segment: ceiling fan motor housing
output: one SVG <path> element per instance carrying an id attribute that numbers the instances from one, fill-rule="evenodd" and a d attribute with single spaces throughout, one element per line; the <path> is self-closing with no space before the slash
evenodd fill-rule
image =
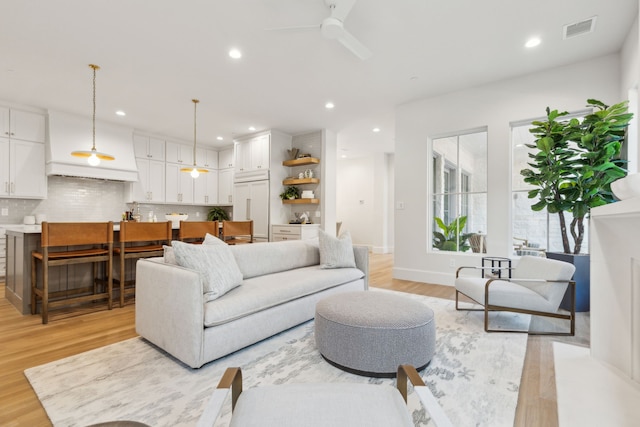
<path id="1" fill-rule="evenodd" d="M 323 20 L 321 26 L 321 30 L 323 37 L 330 39 L 336 39 L 344 33 L 343 22 L 333 17 L 328 17 Z"/>

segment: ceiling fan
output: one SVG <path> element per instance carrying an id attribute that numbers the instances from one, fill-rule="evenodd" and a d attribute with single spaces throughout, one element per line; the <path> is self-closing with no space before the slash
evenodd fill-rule
<path id="1" fill-rule="evenodd" d="M 269 30 L 294 30 L 315 29 L 319 28 L 323 37 L 329 39 L 335 39 L 360 59 L 365 60 L 372 56 L 372 52 L 350 33 L 344 27 L 343 23 L 349 13 L 357 0 L 323 0 L 329 9 L 331 14 L 324 19 L 320 25 L 274 28 Z"/>

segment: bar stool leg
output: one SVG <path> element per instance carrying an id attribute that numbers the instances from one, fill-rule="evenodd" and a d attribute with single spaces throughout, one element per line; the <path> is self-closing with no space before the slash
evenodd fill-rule
<path id="1" fill-rule="evenodd" d="M 37 297 L 36 293 L 37 283 L 37 265 L 36 267 L 37 259 L 35 256 L 32 256 L 31 269 L 31 314 L 33 315 L 37 313 Z"/>
<path id="2" fill-rule="evenodd" d="M 48 281 L 49 277 L 48 268 L 48 254 L 45 253 L 43 257 L 43 282 L 42 305 L 42 323 L 47 325 L 48 321 L 48 309 L 49 289 L 49 285 Z M 47 248 L 44 248 L 45 252 L 47 251 Z"/>
<path id="3" fill-rule="evenodd" d="M 124 246 L 121 248 L 120 255 L 120 296 L 119 294 L 120 300 L 120 308 L 124 307 L 125 297 L 125 288 L 126 276 L 125 278 L 126 272 L 126 259 L 125 255 Z"/>
<path id="4" fill-rule="evenodd" d="M 107 282 L 108 290 L 108 309 L 110 310 L 112 309 L 113 289 L 113 274 L 112 270 L 113 266 L 113 259 L 111 254 L 107 262 L 107 273 L 106 273 L 108 278 Z M 109 253 L 112 254 L 112 247 L 109 247 Z"/>

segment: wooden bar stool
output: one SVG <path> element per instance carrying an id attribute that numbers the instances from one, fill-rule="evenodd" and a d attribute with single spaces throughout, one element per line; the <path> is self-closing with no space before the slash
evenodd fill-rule
<path id="1" fill-rule="evenodd" d="M 119 284 L 119 291 L 120 307 L 124 307 L 125 295 L 135 295 L 135 267 L 133 270 L 133 279 L 126 281 L 126 259 L 134 259 L 145 258 L 163 255 L 163 245 L 170 245 L 172 237 L 172 229 L 171 222 L 130 222 L 120 221 L 119 243 L 114 249 L 114 253 L 118 256 L 120 263 L 120 274 L 118 279 L 114 279 L 114 283 Z"/>
<path id="2" fill-rule="evenodd" d="M 223 239 L 227 244 L 231 245 L 247 243 L 253 243 L 253 219 L 248 221 L 223 221 L 222 232 Z"/>
<path id="3" fill-rule="evenodd" d="M 179 240 L 184 242 L 191 243 L 202 244 L 206 234 L 208 233 L 218 238 L 220 234 L 219 222 L 217 221 L 180 221 L 179 236 Z"/>
<path id="4" fill-rule="evenodd" d="M 61 306 L 102 299 L 108 299 L 108 308 L 112 309 L 112 276 L 113 222 L 81 223 L 58 223 L 42 222 L 41 249 L 32 251 L 31 275 L 31 313 L 36 315 L 38 297 L 42 302 L 42 324 L 48 324 L 49 310 Z M 91 286 L 51 292 L 49 281 L 49 268 L 55 266 L 76 264 L 93 263 L 93 274 Z M 107 287 L 104 292 L 98 293 L 96 289 L 97 263 L 106 262 Z M 43 270 L 42 289 L 37 287 L 37 259 L 42 262 Z"/>

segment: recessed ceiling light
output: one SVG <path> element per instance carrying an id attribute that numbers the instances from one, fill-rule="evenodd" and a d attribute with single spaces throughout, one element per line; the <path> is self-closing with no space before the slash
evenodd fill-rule
<path id="1" fill-rule="evenodd" d="M 242 54 L 238 49 L 234 48 L 229 51 L 229 55 L 231 58 L 238 59 L 242 57 Z"/>
<path id="2" fill-rule="evenodd" d="M 219 135 L 216 139 L 220 141 L 224 140 L 222 139 L 224 138 L 220 136 Z"/>
<path id="3" fill-rule="evenodd" d="M 379 132 L 380 132 L 380 128 L 376 127 L 371 130 L 376 133 Z"/>
<path id="4" fill-rule="evenodd" d="M 536 47 L 536 46 L 540 45 L 541 41 L 541 39 L 536 37 L 532 37 L 534 38 L 530 38 L 525 44 L 525 47 L 530 48 Z"/>
<path id="5" fill-rule="evenodd" d="M 255 127 L 251 126 L 249 128 L 250 131 L 254 131 L 257 129 Z"/>
<path id="6" fill-rule="evenodd" d="M 126 113 L 124 111 L 120 110 L 117 110 L 115 114 L 119 116 L 126 116 Z"/>
<path id="7" fill-rule="evenodd" d="M 328 102 L 325 104 L 325 108 L 328 109 L 332 109 L 334 108 L 334 104 L 332 102 Z"/>

